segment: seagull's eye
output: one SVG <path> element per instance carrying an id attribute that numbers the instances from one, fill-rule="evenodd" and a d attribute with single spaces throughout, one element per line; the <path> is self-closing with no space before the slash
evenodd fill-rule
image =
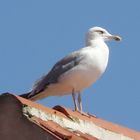
<path id="1" fill-rule="evenodd" d="M 100 30 L 95 31 L 99 33 L 101 34 L 104 34 L 104 31 Z"/>

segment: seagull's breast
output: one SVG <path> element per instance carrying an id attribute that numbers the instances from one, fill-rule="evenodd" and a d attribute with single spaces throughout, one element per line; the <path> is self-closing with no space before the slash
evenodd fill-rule
<path id="1" fill-rule="evenodd" d="M 107 46 L 103 46 L 105 47 L 99 47 L 95 48 L 89 47 L 84 48 L 81 50 L 81 54 L 84 57 L 79 64 L 67 72 L 61 77 L 59 82 L 66 86 L 68 91 L 70 89 L 74 88 L 76 91 L 80 91 L 88 87 L 95 82 L 104 72 L 107 66 L 108 60 L 109 51 Z"/>

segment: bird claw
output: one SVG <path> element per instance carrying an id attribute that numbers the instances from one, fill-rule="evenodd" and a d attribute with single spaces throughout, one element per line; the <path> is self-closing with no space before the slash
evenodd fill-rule
<path id="1" fill-rule="evenodd" d="M 82 115 L 90 118 L 92 116 L 90 114 L 82 111 L 76 110 L 76 112 L 80 113 Z"/>

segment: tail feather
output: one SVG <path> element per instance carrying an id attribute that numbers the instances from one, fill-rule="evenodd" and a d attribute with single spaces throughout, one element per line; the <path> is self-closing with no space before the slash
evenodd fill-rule
<path id="1" fill-rule="evenodd" d="M 35 101 L 40 99 L 39 97 L 38 99 L 38 94 L 36 95 L 37 94 L 33 95 L 31 93 L 33 92 L 27 92 L 29 93 L 25 93 L 18 96 L 25 98 L 26 99 L 32 100 L 30 101 Z M 36 96 L 37 96 L 37 97 L 36 98 Z"/>
<path id="2" fill-rule="evenodd" d="M 22 97 L 26 99 L 29 99 L 30 97 L 29 96 L 31 92 L 27 92 L 29 93 L 25 93 L 18 96 Z"/>

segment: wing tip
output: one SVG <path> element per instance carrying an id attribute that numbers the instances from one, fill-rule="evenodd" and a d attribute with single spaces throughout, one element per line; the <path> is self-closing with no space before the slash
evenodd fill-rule
<path id="1" fill-rule="evenodd" d="M 22 97 L 26 99 L 29 99 L 30 97 L 29 96 L 31 92 L 27 92 L 29 93 L 25 93 L 18 96 Z"/>

